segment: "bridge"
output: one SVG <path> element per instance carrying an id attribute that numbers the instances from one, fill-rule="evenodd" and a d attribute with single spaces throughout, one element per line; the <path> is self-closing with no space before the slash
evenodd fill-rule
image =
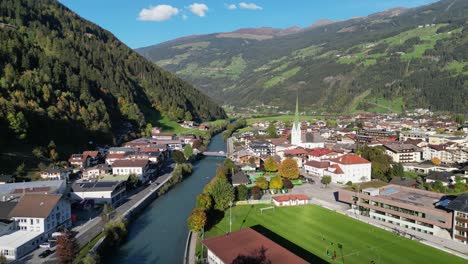
<path id="1" fill-rule="evenodd" d="M 221 157 L 226 157 L 226 153 L 223 151 L 216 152 L 214 151 L 205 151 L 201 153 L 206 156 Z"/>

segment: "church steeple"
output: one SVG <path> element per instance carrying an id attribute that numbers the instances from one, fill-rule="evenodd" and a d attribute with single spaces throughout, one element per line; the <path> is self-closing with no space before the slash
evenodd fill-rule
<path id="1" fill-rule="evenodd" d="M 294 121 L 294 125 L 297 129 L 299 126 L 299 112 L 298 99 L 298 95 L 296 98 L 296 105 L 295 114 Z"/>

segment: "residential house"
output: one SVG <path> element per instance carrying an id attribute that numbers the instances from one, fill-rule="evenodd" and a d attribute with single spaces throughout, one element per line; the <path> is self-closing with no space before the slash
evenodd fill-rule
<path id="1" fill-rule="evenodd" d="M 233 186 L 235 187 L 239 185 L 246 185 L 250 183 L 250 182 L 243 170 L 240 171 L 235 173 L 234 174 L 231 179 L 232 183 Z M 255 171 L 255 168 L 254 169 Z"/>
<path id="2" fill-rule="evenodd" d="M 431 171 L 426 177 L 426 182 L 429 183 L 433 183 L 437 181 L 439 181 L 445 186 L 453 185 L 455 182 L 456 176 L 454 173 L 450 172 L 445 172 Z"/>
<path id="3" fill-rule="evenodd" d="M 391 144 L 385 144 L 384 146 L 386 150 L 385 153 L 391 157 L 392 157 L 393 162 L 400 163 L 416 162 L 420 162 L 422 158 L 422 149 L 416 146 L 410 144 L 398 143 L 395 143 Z"/>
<path id="4" fill-rule="evenodd" d="M 0 187 L 0 196 L 1 200 L 8 200 L 28 194 L 64 194 L 66 189 L 66 180 L 50 180 L 48 181 L 40 181 L 24 182 L 1 184 Z"/>
<path id="5" fill-rule="evenodd" d="M 159 133 L 155 134 L 152 134 L 152 138 L 158 140 L 162 141 L 169 140 L 174 140 L 176 139 L 176 135 L 172 133 Z"/>
<path id="6" fill-rule="evenodd" d="M 107 164 L 101 164 L 85 169 L 82 174 L 82 179 L 87 181 L 94 180 L 95 180 L 101 176 L 109 174 L 112 172 L 112 168 Z"/>
<path id="7" fill-rule="evenodd" d="M 453 211 L 452 239 L 465 244 L 468 244 L 468 192 L 460 195 L 449 203 L 446 208 Z"/>
<path id="8" fill-rule="evenodd" d="M 357 155 L 353 154 L 346 154 L 342 156 L 335 159 L 330 159 L 330 167 L 324 172 L 324 176 L 331 176 L 333 182 L 337 182 L 345 183 L 349 181 L 353 182 L 365 182 L 371 180 L 371 162 Z"/>
<path id="9" fill-rule="evenodd" d="M 109 154 L 106 156 L 105 163 L 109 165 L 113 165 L 113 163 L 117 160 L 121 160 L 126 159 L 126 157 L 125 153 L 111 153 L 113 154 Z"/>
<path id="10" fill-rule="evenodd" d="M 141 160 L 135 159 L 137 160 L 117 160 L 113 163 L 112 168 L 112 173 L 116 175 L 122 175 L 135 174 L 139 179 L 142 183 L 146 183 L 148 179 L 147 170 L 148 172 L 149 166 L 149 161 L 147 160 Z"/>
<path id="11" fill-rule="evenodd" d="M 53 167 L 55 168 L 49 168 L 41 171 L 40 174 L 41 178 L 51 180 L 67 180 L 71 172 L 70 169 L 64 168 L 57 168 Z"/>

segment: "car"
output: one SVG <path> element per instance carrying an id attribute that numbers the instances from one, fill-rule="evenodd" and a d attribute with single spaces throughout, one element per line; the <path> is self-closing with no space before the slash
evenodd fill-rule
<path id="1" fill-rule="evenodd" d="M 46 242 L 42 243 L 38 246 L 41 248 L 51 248 L 52 245 L 50 244 L 52 243 Z"/>
<path id="2" fill-rule="evenodd" d="M 40 254 L 39 255 L 40 258 L 45 258 L 54 252 L 48 249 L 46 250 Z"/>
<path id="3" fill-rule="evenodd" d="M 309 184 L 315 184 L 316 183 L 315 180 L 311 179 L 308 179 Z"/>

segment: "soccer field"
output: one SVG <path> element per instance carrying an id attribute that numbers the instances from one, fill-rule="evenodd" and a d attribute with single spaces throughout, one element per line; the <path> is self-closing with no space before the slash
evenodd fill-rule
<path id="1" fill-rule="evenodd" d="M 293 207 L 278 207 L 273 210 L 265 210 L 261 215 L 260 208 L 268 207 L 268 205 L 246 205 L 232 207 L 232 231 L 259 225 L 271 231 L 282 238 L 281 242 L 275 241 L 291 249 L 307 260 L 312 262 L 314 258 L 308 258 L 307 254 L 300 254 L 301 248 L 327 262 L 355 264 L 373 263 L 377 264 L 384 263 L 422 263 L 426 264 L 447 263 L 467 263 L 463 259 L 412 240 L 401 237 L 394 234 L 332 211 L 313 205 Z M 212 237 L 229 232 L 229 209 L 225 212 L 225 216 L 219 223 L 206 233 L 206 237 Z M 327 255 L 327 250 L 332 256 L 336 250 L 336 260 Z M 340 243 L 343 249 L 338 248 Z"/>

